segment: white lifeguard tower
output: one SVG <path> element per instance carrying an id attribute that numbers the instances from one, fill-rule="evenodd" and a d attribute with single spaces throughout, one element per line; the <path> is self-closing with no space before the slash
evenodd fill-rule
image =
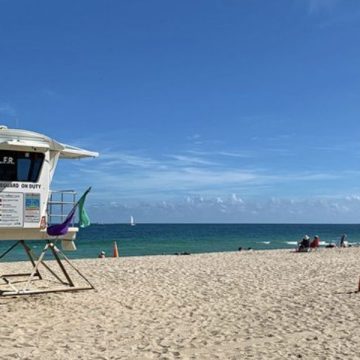
<path id="1" fill-rule="evenodd" d="M 91 283 L 75 268 L 64 254 L 56 245 L 58 241 L 62 241 L 64 249 L 76 248 L 73 242 L 79 229 L 72 224 L 67 230 L 66 234 L 59 236 L 49 236 L 47 230 L 49 224 L 60 223 L 66 218 L 68 209 L 76 204 L 75 192 L 69 190 L 53 192 L 49 189 L 59 159 L 78 159 L 88 157 L 97 157 L 98 153 L 63 144 L 39 133 L 17 129 L 9 129 L 5 126 L 0 126 L 0 241 L 9 240 L 17 240 L 14 244 L 0 256 L 0 260 L 18 245 L 23 247 L 32 265 L 30 273 L 12 274 L 0 274 L 0 296 L 17 295 L 72 290 L 93 289 Z M 61 288 L 50 289 L 46 288 L 32 288 L 34 281 L 44 279 L 39 270 L 43 266 L 56 280 L 62 284 Z M 40 255 L 36 256 L 26 242 L 31 240 L 44 240 L 45 245 Z M 60 275 L 55 271 L 44 261 L 45 252 L 50 252 L 59 266 Z M 66 267 L 69 267 L 87 283 L 82 286 L 76 286 Z M 19 281 L 21 277 L 26 277 L 26 281 Z M 17 287 L 22 283 L 26 283 L 21 288 Z"/>

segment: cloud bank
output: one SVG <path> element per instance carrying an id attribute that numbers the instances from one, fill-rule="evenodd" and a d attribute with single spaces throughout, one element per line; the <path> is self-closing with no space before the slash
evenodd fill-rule
<path id="1" fill-rule="evenodd" d="M 113 223 L 127 223 L 131 214 L 136 217 L 138 222 L 175 223 L 358 223 L 360 219 L 360 195 L 348 196 L 344 198 L 287 199 L 281 198 L 273 198 L 258 200 L 247 200 L 234 193 L 224 197 L 208 198 L 200 196 L 188 196 L 181 200 L 150 202 L 142 201 L 135 203 L 117 202 L 105 203 L 99 202 L 88 208 L 95 221 Z"/>

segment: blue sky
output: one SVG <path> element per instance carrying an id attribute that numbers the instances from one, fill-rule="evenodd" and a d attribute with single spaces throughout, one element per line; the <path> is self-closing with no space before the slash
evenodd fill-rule
<path id="1" fill-rule="evenodd" d="M 88 208 L 93 221 L 126 222 L 131 214 L 140 222 L 360 222 L 360 2 L 356 0 L 309 0 L 125 1 L 34 1 L 0 0 L 0 123 L 40 132 L 64 142 L 100 152 L 99 159 L 60 163 L 53 188 L 74 188 L 81 192 L 90 184 L 94 190 L 88 198 Z"/>

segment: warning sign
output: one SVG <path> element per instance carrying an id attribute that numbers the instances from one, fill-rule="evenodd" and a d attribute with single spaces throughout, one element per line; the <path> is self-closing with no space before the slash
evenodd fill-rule
<path id="1" fill-rule="evenodd" d="M 0 193 L 0 227 L 23 227 L 23 194 L 19 193 Z"/>
<path id="2" fill-rule="evenodd" d="M 25 214 L 24 221 L 28 223 L 39 223 L 40 219 L 40 194 L 25 194 Z"/>

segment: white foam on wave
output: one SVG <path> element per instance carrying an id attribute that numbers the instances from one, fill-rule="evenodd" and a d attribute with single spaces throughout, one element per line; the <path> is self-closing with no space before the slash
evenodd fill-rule
<path id="1" fill-rule="evenodd" d="M 271 243 L 270 241 L 261 241 L 256 243 L 266 244 L 267 245 Z"/>
<path id="2" fill-rule="evenodd" d="M 285 243 L 289 245 L 297 245 L 300 244 L 296 241 L 286 241 Z M 324 246 L 331 244 L 333 242 L 321 241 L 320 240 L 319 245 Z"/>

